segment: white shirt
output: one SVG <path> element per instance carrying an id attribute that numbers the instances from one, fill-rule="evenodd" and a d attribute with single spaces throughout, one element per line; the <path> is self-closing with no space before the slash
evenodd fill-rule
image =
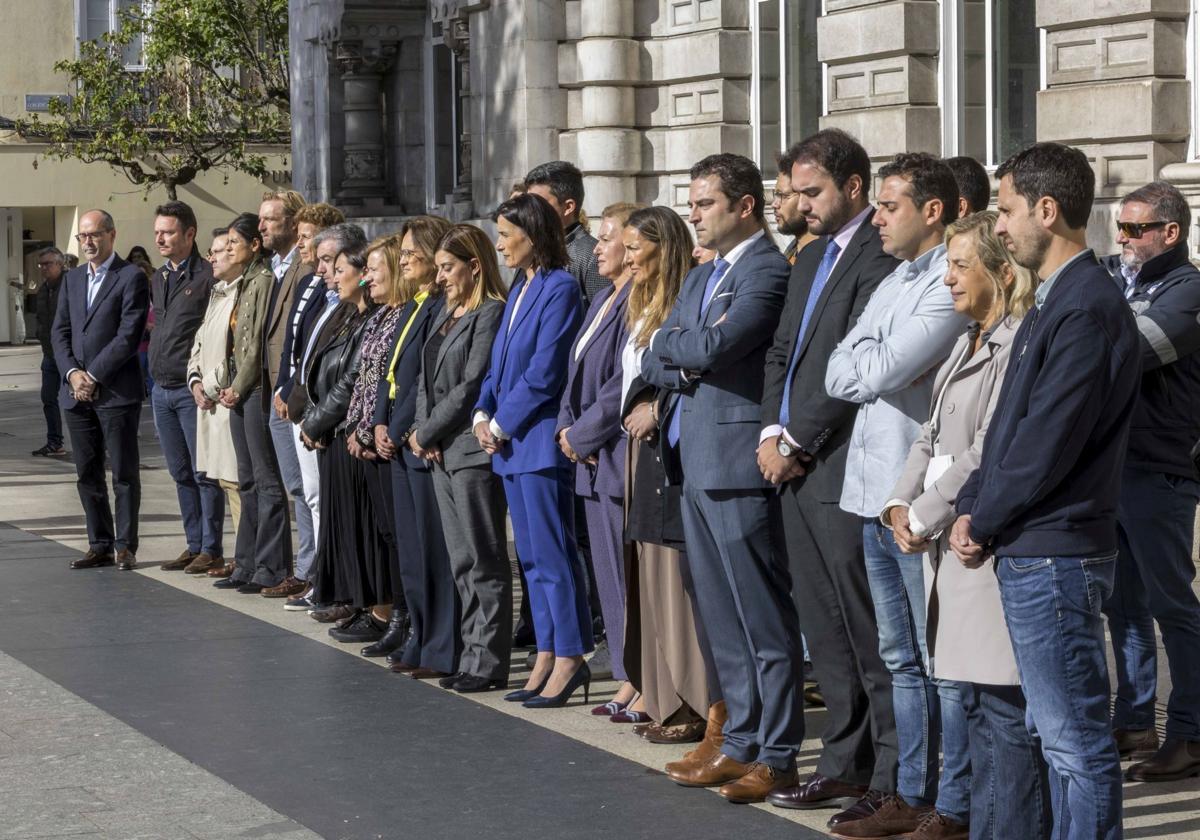
<path id="1" fill-rule="evenodd" d="M 281 280 L 290 268 L 298 252 L 298 246 L 295 246 L 287 255 L 282 257 L 278 254 L 273 254 L 271 258 L 271 266 L 277 280 Z"/>

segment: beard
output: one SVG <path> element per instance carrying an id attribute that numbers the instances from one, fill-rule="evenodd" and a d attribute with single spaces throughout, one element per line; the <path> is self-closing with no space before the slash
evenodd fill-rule
<path id="1" fill-rule="evenodd" d="M 792 219 L 785 220 L 777 216 L 777 230 L 783 235 L 795 237 L 800 237 L 806 234 L 808 230 L 808 224 L 802 215 Z"/>
<path id="2" fill-rule="evenodd" d="M 1052 234 L 1039 227 L 1032 227 L 1030 235 L 1019 239 L 1009 235 L 1013 245 L 1012 256 L 1018 264 L 1035 272 L 1039 271 L 1052 240 Z"/>

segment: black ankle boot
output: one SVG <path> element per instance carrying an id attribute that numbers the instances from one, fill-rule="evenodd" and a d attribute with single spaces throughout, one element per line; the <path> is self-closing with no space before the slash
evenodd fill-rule
<path id="1" fill-rule="evenodd" d="M 393 610 L 391 617 L 383 636 L 375 642 L 361 649 L 361 655 L 372 658 L 386 656 L 399 648 L 405 639 L 409 626 L 409 617 L 407 613 Z"/>

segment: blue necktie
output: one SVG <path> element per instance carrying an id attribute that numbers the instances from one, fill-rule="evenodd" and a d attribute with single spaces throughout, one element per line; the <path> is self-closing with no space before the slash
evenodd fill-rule
<path id="1" fill-rule="evenodd" d="M 712 296 L 731 264 L 723 259 L 717 258 L 714 262 L 714 269 L 710 275 L 706 284 L 701 302 L 700 317 L 703 318 L 711 302 Z M 666 437 L 669 444 L 673 447 L 677 447 L 680 437 L 681 411 L 680 403 L 681 399 L 677 399 L 669 420 Z"/>
<path id="2" fill-rule="evenodd" d="M 785 380 L 780 410 L 779 423 L 785 427 L 789 421 L 790 411 L 790 393 L 793 376 L 799 360 L 800 352 L 807 328 L 817 302 L 831 274 L 841 248 L 834 239 L 830 239 L 818 268 L 807 299 L 802 319 L 795 341 Z"/>

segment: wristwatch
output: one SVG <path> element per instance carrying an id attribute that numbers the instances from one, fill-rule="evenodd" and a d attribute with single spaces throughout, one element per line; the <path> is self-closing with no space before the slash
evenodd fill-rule
<path id="1" fill-rule="evenodd" d="M 784 435 L 780 434 L 777 440 L 777 451 L 782 457 L 789 458 L 797 455 L 799 451 L 799 447 L 794 446 L 788 442 Z"/>

